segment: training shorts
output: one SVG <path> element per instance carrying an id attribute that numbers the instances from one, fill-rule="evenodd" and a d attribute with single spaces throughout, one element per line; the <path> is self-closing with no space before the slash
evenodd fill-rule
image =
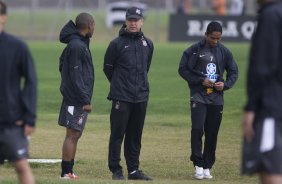
<path id="1" fill-rule="evenodd" d="M 83 110 L 83 107 L 71 106 L 68 105 L 64 102 L 63 102 L 61 107 L 58 124 L 67 128 L 72 129 L 77 131 L 82 132 L 85 126 L 86 121 L 87 119 L 88 113 Z"/>
<path id="2" fill-rule="evenodd" d="M 6 159 L 12 162 L 14 162 L 24 158 L 28 158 L 28 140 L 26 136 L 24 134 L 24 130 L 22 126 L 11 126 L 7 127 L 0 127 L 0 164 L 3 164 Z"/>
<path id="3" fill-rule="evenodd" d="M 264 172 L 268 174 L 282 174 L 282 133 L 281 129 L 282 125 L 282 121 L 270 117 L 264 118 L 266 117 L 257 117 L 254 123 L 254 129 L 255 133 L 254 137 L 251 142 L 244 140 L 243 139 L 242 162 L 242 174 L 252 174 L 257 173 Z"/>

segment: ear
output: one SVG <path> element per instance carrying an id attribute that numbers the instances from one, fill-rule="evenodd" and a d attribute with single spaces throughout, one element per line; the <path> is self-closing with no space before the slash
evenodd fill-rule
<path id="1" fill-rule="evenodd" d="M 144 19 L 142 17 L 141 21 L 141 25 L 142 27 L 144 23 Z"/>

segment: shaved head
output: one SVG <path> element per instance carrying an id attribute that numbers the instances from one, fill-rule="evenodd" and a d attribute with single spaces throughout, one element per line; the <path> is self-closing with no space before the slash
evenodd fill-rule
<path id="1" fill-rule="evenodd" d="M 90 14 L 86 13 L 80 13 L 76 18 L 75 23 L 78 30 L 80 30 L 87 29 L 89 25 L 94 23 L 94 19 L 93 18 Z"/>

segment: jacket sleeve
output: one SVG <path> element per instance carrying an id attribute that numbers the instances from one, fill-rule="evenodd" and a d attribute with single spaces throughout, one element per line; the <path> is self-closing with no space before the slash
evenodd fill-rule
<path id="1" fill-rule="evenodd" d="M 35 126 L 37 98 L 37 79 L 34 65 L 32 57 L 26 45 L 24 43 L 23 46 L 20 52 L 21 52 L 20 57 L 21 75 L 24 79 L 24 83 L 23 88 L 21 92 L 21 99 L 23 104 L 24 110 L 23 122 L 31 126 Z"/>
<path id="2" fill-rule="evenodd" d="M 226 81 L 224 83 L 224 90 L 228 90 L 229 89 L 234 85 L 238 78 L 238 68 L 236 63 L 233 58 L 232 54 L 227 48 L 226 54 L 226 58 L 225 56 L 226 62 L 225 69 L 227 72 L 226 77 Z"/>
<path id="3" fill-rule="evenodd" d="M 82 71 L 84 59 L 83 53 L 84 53 L 81 47 L 76 47 L 74 46 L 70 48 L 68 56 L 68 63 L 69 61 L 68 69 L 70 76 L 70 80 L 72 85 L 74 89 L 75 95 L 76 93 L 81 104 L 86 105 L 91 103 L 91 97 L 87 94 L 83 78 L 83 71 Z"/>
<path id="4" fill-rule="evenodd" d="M 250 56 L 250 60 L 248 68 L 247 87 L 247 102 L 245 106 L 245 111 L 255 111 L 257 107 L 259 107 L 261 98 L 264 94 L 263 89 L 267 87 L 269 82 L 273 77 L 277 78 L 280 73 L 279 70 L 281 70 L 281 61 L 279 58 L 281 51 L 281 34 L 281 24 L 279 24 L 279 17 L 273 12 L 263 12 L 268 14 L 261 15 L 259 20 L 257 29 L 253 40 L 252 45 Z"/>
<path id="5" fill-rule="evenodd" d="M 117 59 L 117 53 L 116 44 L 113 42 L 111 42 L 108 47 L 105 54 L 104 59 L 104 65 L 103 69 L 104 73 L 109 81 L 111 82 L 112 77 L 114 69 L 115 60 Z"/>
<path id="6" fill-rule="evenodd" d="M 148 39 L 147 40 L 148 44 L 150 49 L 148 62 L 147 67 L 147 71 L 148 73 L 151 65 L 151 63 L 152 59 L 154 50 L 154 46 L 152 41 Z"/>
<path id="7" fill-rule="evenodd" d="M 201 85 L 204 80 L 206 77 L 206 76 L 198 71 L 194 70 L 197 58 L 196 54 L 193 54 L 191 50 L 192 49 L 189 49 L 183 53 L 179 66 L 178 72 L 182 78 L 188 82 L 190 86 L 191 85 Z"/>

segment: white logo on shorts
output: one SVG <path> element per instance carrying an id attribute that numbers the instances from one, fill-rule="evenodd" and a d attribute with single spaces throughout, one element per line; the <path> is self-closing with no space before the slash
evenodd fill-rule
<path id="1" fill-rule="evenodd" d="M 80 126 L 83 122 L 83 117 L 82 115 L 79 119 L 78 124 L 80 124 Z"/>
<path id="2" fill-rule="evenodd" d="M 22 155 L 26 153 L 26 149 L 24 148 L 17 150 L 17 154 L 20 155 Z"/>

